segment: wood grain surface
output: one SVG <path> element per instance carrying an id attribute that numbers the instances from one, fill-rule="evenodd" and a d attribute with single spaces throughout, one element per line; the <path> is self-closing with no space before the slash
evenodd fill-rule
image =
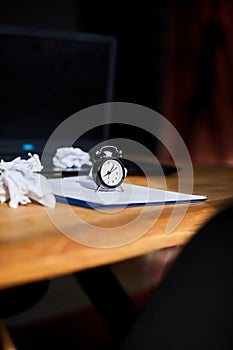
<path id="1" fill-rule="evenodd" d="M 211 166 L 194 166 L 194 187 L 193 194 L 205 195 L 209 198 L 205 201 L 190 204 L 183 218 L 177 227 L 170 233 L 166 233 L 166 227 L 172 212 L 174 205 L 158 206 L 147 207 L 142 217 L 142 207 L 132 208 L 126 208 L 114 213 L 108 212 L 101 212 L 89 209 L 57 203 L 55 211 L 60 224 L 64 227 L 70 228 L 73 232 L 77 231 L 81 239 L 89 234 L 87 227 L 95 227 L 101 230 L 109 229 L 110 235 L 114 227 L 116 235 L 120 226 L 129 224 L 138 218 L 152 224 L 145 233 L 135 239 L 135 226 L 130 224 L 127 232 L 129 243 L 113 244 L 111 248 L 97 248 L 78 243 L 61 232 L 60 228 L 56 226 L 44 207 L 38 204 L 34 203 L 14 209 L 9 208 L 8 203 L 0 204 L 0 289 L 48 278 L 79 271 L 93 267 L 108 264 L 125 260 L 157 250 L 187 243 L 192 236 L 199 230 L 202 225 L 219 211 L 233 201 L 233 168 L 227 168 Z M 166 185 L 168 190 L 177 190 L 177 174 L 172 174 L 167 177 Z M 141 176 L 131 176 L 126 181 L 141 185 L 147 185 L 146 177 Z M 161 184 L 159 176 L 151 176 L 150 182 L 154 187 L 165 188 Z M 69 219 L 69 213 L 67 216 L 67 206 L 72 214 L 78 216 L 80 224 L 73 225 Z M 179 216 L 179 209 L 182 213 L 182 203 L 175 214 Z M 159 212 L 159 217 L 153 224 L 154 219 Z"/>

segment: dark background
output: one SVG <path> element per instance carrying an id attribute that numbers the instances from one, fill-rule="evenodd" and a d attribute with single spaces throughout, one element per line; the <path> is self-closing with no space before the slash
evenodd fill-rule
<path id="1" fill-rule="evenodd" d="M 127 102 L 138 103 L 160 111 L 160 101 L 166 52 L 166 44 L 164 38 L 167 25 L 167 16 L 169 9 L 169 0 L 142 3 L 124 3 L 104 1 L 98 2 L 71 0 L 47 1 L 13 0 L 1 4 L 0 19 L 0 24 L 5 24 L 34 27 L 38 28 L 79 31 L 94 33 L 110 34 L 115 35 L 118 39 L 118 50 L 116 79 L 115 90 L 115 100 Z"/>
<path id="2" fill-rule="evenodd" d="M 136 103 L 151 108 L 166 117 L 177 129 L 187 146 L 194 161 L 201 162 L 214 162 L 233 165 L 233 139 L 231 135 L 233 126 L 233 0 L 164 0 L 136 2 L 111 2 L 107 1 L 95 2 L 80 0 L 45 1 L 13 0 L 1 3 L 0 16 L 0 24 L 5 24 L 50 29 L 66 30 L 115 35 L 118 40 L 118 51 L 114 101 Z M 154 147 L 154 139 L 147 135 L 142 135 L 147 141 L 148 145 Z M 122 137 L 127 136 L 127 134 L 115 135 Z"/>
<path id="3" fill-rule="evenodd" d="M 137 103 L 149 107 L 161 113 L 161 97 L 166 58 L 166 34 L 168 14 L 170 9 L 170 0 L 161 1 L 138 3 L 124 3 L 104 1 L 98 2 L 93 2 L 81 0 L 37 1 L 24 0 L 20 1 L 12 0 L 1 4 L 0 19 L 0 24 L 12 25 L 45 29 L 77 31 L 101 34 L 108 34 L 116 36 L 118 40 L 118 46 L 116 68 L 116 76 L 114 92 L 114 101 Z M 124 126 L 124 128 L 113 125 L 111 131 L 110 137 L 128 137 L 133 134 L 137 141 L 143 143 L 154 152 L 156 149 L 156 141 L 152 135 L 144 131 Z"/>

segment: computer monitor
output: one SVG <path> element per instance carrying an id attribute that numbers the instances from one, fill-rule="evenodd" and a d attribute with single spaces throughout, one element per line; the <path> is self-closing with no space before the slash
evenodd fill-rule
<path id="1" fill-rule="evenodd" d="M 94 34 L 74 31 L 70 32 L 52 31 L 4 26 L 0 26 L 0 115 L 1 119 L 0 136 L 0 157 L 5 160 L 9 160 L 30 150 L 36 153 L 41 154 L 47 140 L 56 127 L 64 120 L 75 113 L 85 108 L 101 103 L 113 101 L 117 41 L 114 36 Z M 108 125 L 104 125 L 96 131 L 91 131 L 82 137 L 81 148 L 87 151 L 98 142 L 103 141 L 108 135 Z"/>

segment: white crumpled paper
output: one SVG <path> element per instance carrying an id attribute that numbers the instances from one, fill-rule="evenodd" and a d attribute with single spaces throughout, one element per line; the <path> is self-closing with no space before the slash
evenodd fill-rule
<path id="1" fill-rule="evenodd" d="M 52 189 L 46 178 L 42 175 L 37 173 L 44 169 L 40 162 L 38 154 L 33 155 L 29 154 L 30 158 L 26 160 L 19 157 L 15 158 L 13 161 L 7 162 L 1 160 L 0 165 L 0 201 L 1 203 L 5 202 L 9 200 L 9 206 L 12 208 L 17 208 L 19 204 L 26 204 L 31 203 L 31 200 L 35 201 L 39 203 L 48 207 L 54 208 L 56 202 L 55 197 L 52 192 Z"/>
<path id="2" fill-rule="evenodd" d="M 63 169 L 70 168 L 75 167 L 73 168 L 81 169 L 82 165 L 92 165 L 92 163 L 90 160 L 90 154 L 84 151 L 79 148 L 67 147 L 63 147 L 65 148 L 58 148 L 55 155 L 52 160 L 54 166 Z"/>

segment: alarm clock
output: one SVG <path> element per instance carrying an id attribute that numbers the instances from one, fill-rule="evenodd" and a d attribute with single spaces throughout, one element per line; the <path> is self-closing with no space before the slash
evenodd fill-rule
<path id="1" fill-rule="evenodd" d="M 118 188 L 122 191 L 123 189 L 121 185 L 127 175 L 127 170 L 123 163 L 122 155 L 122 151 L 117 149 L 117 147 L 113 146 L 103 146 L 100 150 L 96 151 L 93 158 L 94 158 L 93 165 L 91 171 L 91 175 L 97 186 L 97 191 L 101 189 L 106 190 Z"/>

